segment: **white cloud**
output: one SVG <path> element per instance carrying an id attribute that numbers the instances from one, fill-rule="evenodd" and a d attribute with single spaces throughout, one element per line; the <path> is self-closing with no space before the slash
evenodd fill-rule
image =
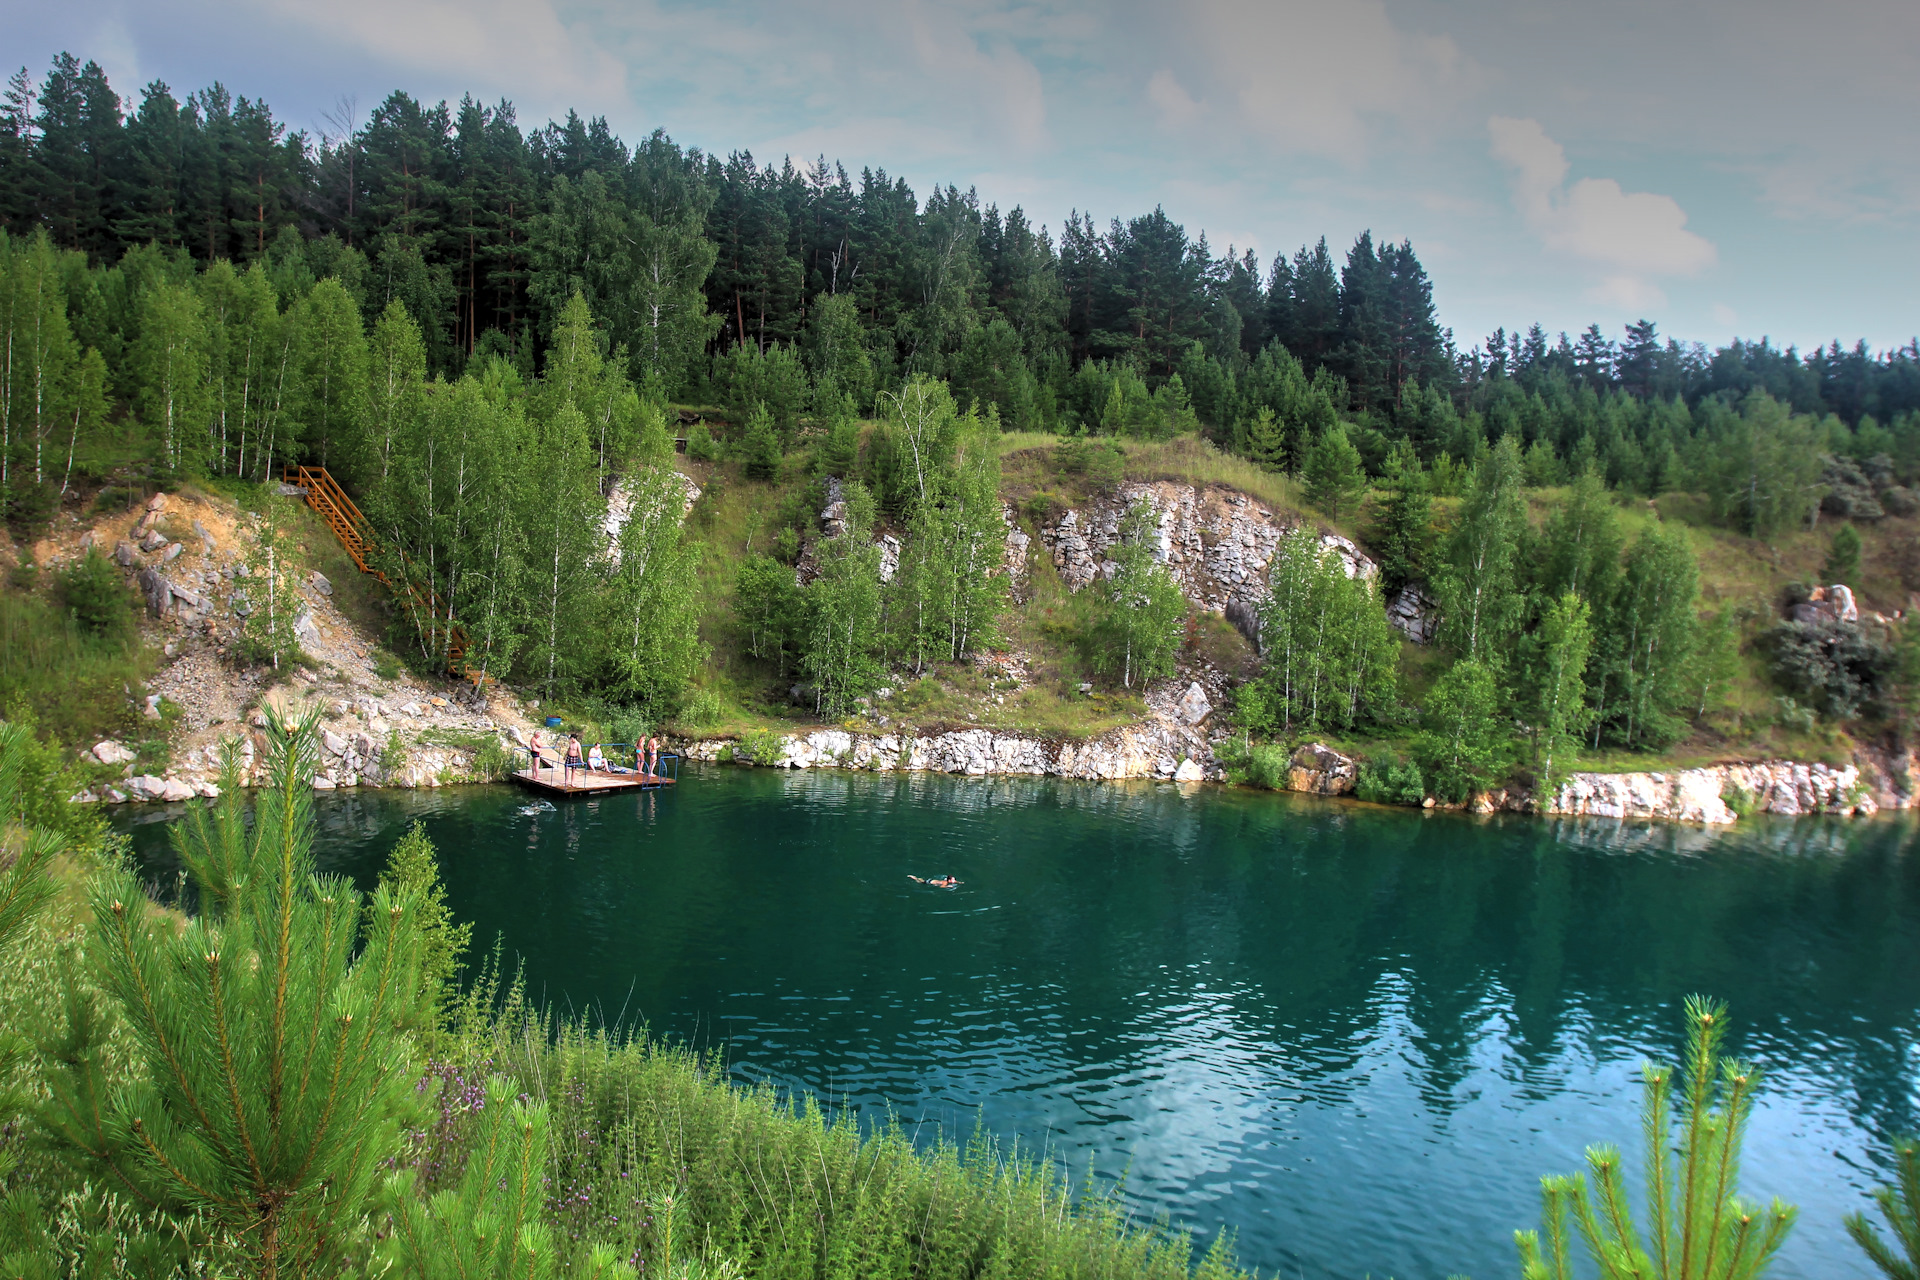
<path id="1" fill-rule="evenodd" d="M 391 63 L 493 87 L 515 97 L 578 103 L 583 110 L 604 110 L 625 99 L 626 69 L 586 30 L 562 19 L 551 0 L 333 0 L 317 5 L 305 0 L 270 0 L 264 9 L 280 18 L 304 25 L 318 34 Z"/>
<path id="2" fill-rule="evenodd" d="M 1147 85 L 1147 99 L 1159 112 L 1164 123 L 1175 128 L 1185 127 L 1199 116 L 1201 107 L 1168 69 L 1162 68 L 1154 73 Z"/>
<path id="3" fill-rule="evenodd" d="M 1472 69 L 1451 38 L 1409 35 L 1395 26 L 1382 0 L 1278 0 L 1199 0 L 1176 8 L 1173 29 L 1191 41 L 1188 56 L 1199 70 L 1186 81 L 1217 86 L 1200 94 L 1202 104 L 1217 96 L 1248 129 L 1285 150 L 1356 163 L 1366 154 L 1377 121 L 1389 118 L 1421 126 L 1476 78 Z"/>
<path id="4" fill-rule="evenodd" d="M 1672 197 L 1644 192 L 1627 192 L 1613 179 L 1583 178 L 1568 186 L 1569 163 L 1564 150 L 1536 120 L 1494 116 L 1488 122 L 1493 155 L 1511 168 L 1514 206 L 1548 248 L 1583 258 L 1614 271 L 1600 286 L 1602 298 L 1630 307 L 1643 304 L 1630 298 L 1658 301 L 1644 279 L 1649 276 L 1692 276 L 1717 261 L 1715 244 L 1687 228 L 1687 215 Z"/>

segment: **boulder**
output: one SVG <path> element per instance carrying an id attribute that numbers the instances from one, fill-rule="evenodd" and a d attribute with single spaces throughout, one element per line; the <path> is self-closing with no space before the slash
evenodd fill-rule
<path id="1" fill-rule="evenodd" d="M 1311 743 L 1298 748 L 1291 757 L 1288 778 L 1288 790 L 1329 796 L 1346 794 L 1352 791 L 1357 780 L 1357 761 L 1322 743 Z"/>
<path id="2" fill-rule="evenodd" d="M 193 787 L 175 778 L 168 778 L 163 780 L 159 798 L 168 802 L 181 802 L 195 798 L 196 793 Z"/>
<path id="3" fill-rule="evenodd" d="M 336 757 L 346 755 L 350 745 L 348 739 L 327 729 L 323 729 L 320 736 L 322 744 L 327 752 Z"/>
<path id="4" fill-rule="evenodd" d="M 131 541 L 122 540 L 117 543 L 113 552 L 113 559 L 122 569 L 131 569 L 136 562 L 137 550 Z"/>
<path id="5" fill-rule="evenodd" d="M 94 746 L 91 753 L 103 765 L 117 765 L 129 763 L 135 759 L 135 752 L 118 742 L 111 740 L 104 740 Z"/>
<path id="6" fill-rule="evenodd" d="M 329 579 L 316 570 L 310 574 L 310 582 L 314 590 L 323 596 L 330 597 L 333 592 L 333 588 Z"/>
<path id="7" fill-rule="evenodd" d="M 312 788 L 317 791 L 330 791 L 336 789 L 336 784 L 332 778 L 323 774 L 315 777 L 312 783 Z"/>
<path id="8" fill-rule="evenodd" d="M 182 544 L 176 542 L 170 544 L 167 548 L 163 557 L 163 563 L 170 563 L 178 558 L 184 549 Z"/>
<path id="9" fill-rule="evenodd" d="M 1189 726 L 1196 726 L 1209 715 L 1213 708 L 1204 689 L 1196 682 L 1192 682 L 1176 706 L 1176 712 L 1181 722 Z"/>
<path id="10" fill-rule="evenodd" d="M 166 536 L 158 531 L 149 529 L 139 544 L 141 550 L 147 552 L 153 552 L 167 545 L 169 541 Z"/>
<path id="11" fill-rule="evenodd" d="M 293 633 L 297 640 L 303 643 L 318 643 L 320 637 L 318 628 L 310 612 L 302 610 L 295 620 L 293 626 Z"/>
<path id="12" fill-rule="evenodd" d="M 1201 782 L 1205 780 L 1205 770 L 1199 763 L 1190 758 L 1180 762 L 1173 775 L 1174 781 L 1181 783 Z"/>
<path id="13" fill-rule="evenodd" d="M 194 789 L 197 795 L 205 799 L 217 799 L 221 794 L 219 786 L 213 783 L 203 781 L 194 784 Z"/>

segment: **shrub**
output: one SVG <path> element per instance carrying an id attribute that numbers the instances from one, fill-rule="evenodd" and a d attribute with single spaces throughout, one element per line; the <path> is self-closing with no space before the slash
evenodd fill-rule
<path id="1" fill-rule="evenodd" d="M 720 458 L 721 449 L 704 420 L 696 423 L 689 434 L 686 452 L 689 458 L 700 461 L 711 462 Z"/>
<path id="2" fill-rule="evenodd" d="M 133 629 L 134 607 L 133 596 L 117 566 L 97 549 L 89 548 L 84 556 L 59 574 L 58 582 L 60 597 L 70 616 L 88 635 L 123 637 Z"/>
<path id="3" fill-rule="evenodd" d="M 1426 797 L 1425 781 L 1418 765 L 1389 759 L 1384 761 L 1364 760 L 1360 763 L 1354 792 L 1358 799 L 1373 803 L 1419 807 Z"/>
<path id="4" fill-rule="evenodd" d="M 736 745 L 733 758 L 737 761 L 742 760 L 764 767 L 769 767 L 777 763 L 784 754 L 784 737 L 774 731 L 762 729 L 749 729 L 742 733 Z"/>
<path id="5" fill-rule="evenodd" d="M 1775 679 L 1790 692 L 1834 720 L 1849 720 L 1879 705 L 1895 668 L 1894 652 L 1880 637 L 1853 623 L 1831 621 L 1815 623 L 1784 622 L 1775 627 L 1769 637 Z"/>

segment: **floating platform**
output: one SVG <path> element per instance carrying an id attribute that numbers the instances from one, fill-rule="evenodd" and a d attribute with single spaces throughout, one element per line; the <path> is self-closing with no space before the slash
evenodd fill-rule
<path id="1" fill-rule="evenodd" d="M 510 776 L 517 782 L 548 794 L 566 796 L 584 796 L 631 790 L 648 790 L 677 784 L 677 778 L 655 774 L 619 774 L 581 769 L 565 770 L 558 767 L 536 770 L 528 768 L 514 771 Z"/>

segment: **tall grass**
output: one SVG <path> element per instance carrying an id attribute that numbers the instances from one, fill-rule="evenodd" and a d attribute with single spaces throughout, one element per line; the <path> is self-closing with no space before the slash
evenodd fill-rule
<path id="1" fill-rule="evenodd" d="M 41 732 L 71 747 L 83 748 L 104 737 L 124 735 L 141 727 L 135 698 L 152 669 L 155 655 L 141 645 L 136 635 L 92 635 L 47 598 L 35 593 L 0 587 L 0 714 L 23 707 L 29 709 Z"/>
<path id="2" fill-rule="evenodd" d="M 1185 1234 L 1131 1219 L 1113 1190 L 1074 1195 L 1059 1167 L 980 1135 L 963 1146 L 945 1138 L 917 1143 L 895 1120 L 864 1125 L 847 1110 L 829 1116 L 814 1100 L 729 1082 L 717 1060 L 640 1035 L 625 1037 L 548 1020 L 513 990 L 497 1014 L 467 1021 L 468 1066 L 443 1072 L 442 1136 L 424 1150 L 422 1164 L 440 1178 L 457 1165 L 465 1132 L 458 1111 L 477 1096 L 471 1082 L 487 1070 L 503 1072 L 552 1111 L 548 1214 L 579 1262 L 594 1244 L 611 1245 L 651 1276 L 686 1258 L 768 1280 L 817 1280 L 1044 1276 L 1183 1280 L 1194 1273 L 1191 1245 Z M 1216 1280 L 1244 1275 L 1232 1262 L 1230 1241 L 1221 1240 L 1201 1259 L 1198 1274 Z"/>

